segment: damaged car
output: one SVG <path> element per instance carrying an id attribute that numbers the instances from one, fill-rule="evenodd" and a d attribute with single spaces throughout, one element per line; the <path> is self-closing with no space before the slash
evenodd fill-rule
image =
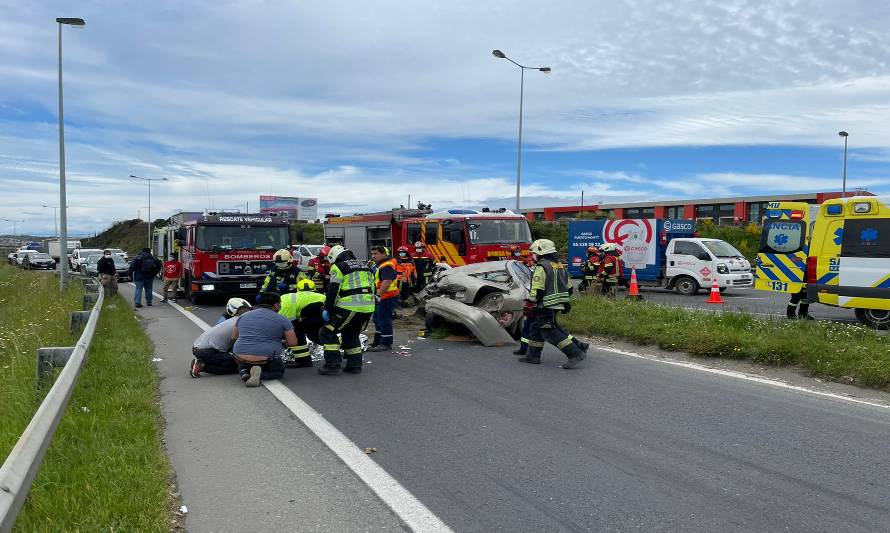
<path id="1" fill-rule="evenodd" d="M 429 330 L 444 322 L 460 323 L 471 331 L 481 343 L 487 346 L 510 344 L 519 337 L 523 322 L 523 304 L 527 297 L 532 275 L 531 270 L 521 261 L 508 260 L 477 263 L 453 268 L 443 264 L 438 264 L 428 286 L 417 295 L 426 315 L 426 323 Z"/>

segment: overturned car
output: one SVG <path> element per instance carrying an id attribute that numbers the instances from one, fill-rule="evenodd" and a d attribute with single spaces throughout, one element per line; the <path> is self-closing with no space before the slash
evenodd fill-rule
<path id="1" fill-rule="evenodd" d="M 523 322 L 523 304 L 528 295 L 532 271 L 521 261 L 508 260 L 478 263 L 452 268 L 440 263 L 428 286 L 417 296 L 426 314 L 427 328 L 434 328 L 443 321 L 461 324 L 471 331 L 483 345 L 492 346 L 512 343 L 520 334 Z"/>

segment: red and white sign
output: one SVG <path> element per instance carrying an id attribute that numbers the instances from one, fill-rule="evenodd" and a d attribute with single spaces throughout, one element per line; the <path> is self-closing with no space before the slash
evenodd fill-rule
<path id="1" fill-rule="evenodd" d="M 616 244 L 622 252 L 623 262 L 629 267 L 644 268 L 648 265 L 655 263 L 656 244 L 654 240 L 654 233 L 653 228 L 655 224 L 655 219 L 624 219 L 620 220 L 610 220 L 605 223 L 603 230 L 603 238 L 605 242 L 611 242 Z"/>
<path id="2" fill-rule="evenodd" d="M 711 274 L 711 272 L 707 266 L 704 266 L 700 271 L 700 272 L 705 279 L 707 279 Z"/>

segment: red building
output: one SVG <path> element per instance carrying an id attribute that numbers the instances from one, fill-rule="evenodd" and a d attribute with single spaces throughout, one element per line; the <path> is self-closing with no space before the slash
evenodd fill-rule
<path id="1" fill-rule="evenodd" d="M 550 221 L 576 217 L 583 212 L 601 211 L 615 218 L 635 219 L 652 218 L 711 220 L 718 224 L 730 225 L 752 222 L 760 223 L 768 202 L 783 201 L 798 201 L 816 204 L 820 204 L 826 200 L 843 196 L 840 191 L 778 195 L 686 200 L 661 200 L 649 202 L 641 202 L 578 206 L 565 206 L 521 209 L 521 213 L 531 221 Z M 865 191 L 847 192 L 847 196 L 853 196 L 857 194 L 872 195 Z"/>

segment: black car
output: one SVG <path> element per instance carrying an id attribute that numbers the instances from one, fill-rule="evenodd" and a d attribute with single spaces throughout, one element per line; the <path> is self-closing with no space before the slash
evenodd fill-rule
<path id="1" fill-rule="evenodd" d="M 53 270 L 57 267 L 55 261 L 49 254 L 39 253 L 30 253 L 25 255 L 22 259 L 22 268 L 29 270 L 36 270 L 40 269 L 45 270 Z"/>

